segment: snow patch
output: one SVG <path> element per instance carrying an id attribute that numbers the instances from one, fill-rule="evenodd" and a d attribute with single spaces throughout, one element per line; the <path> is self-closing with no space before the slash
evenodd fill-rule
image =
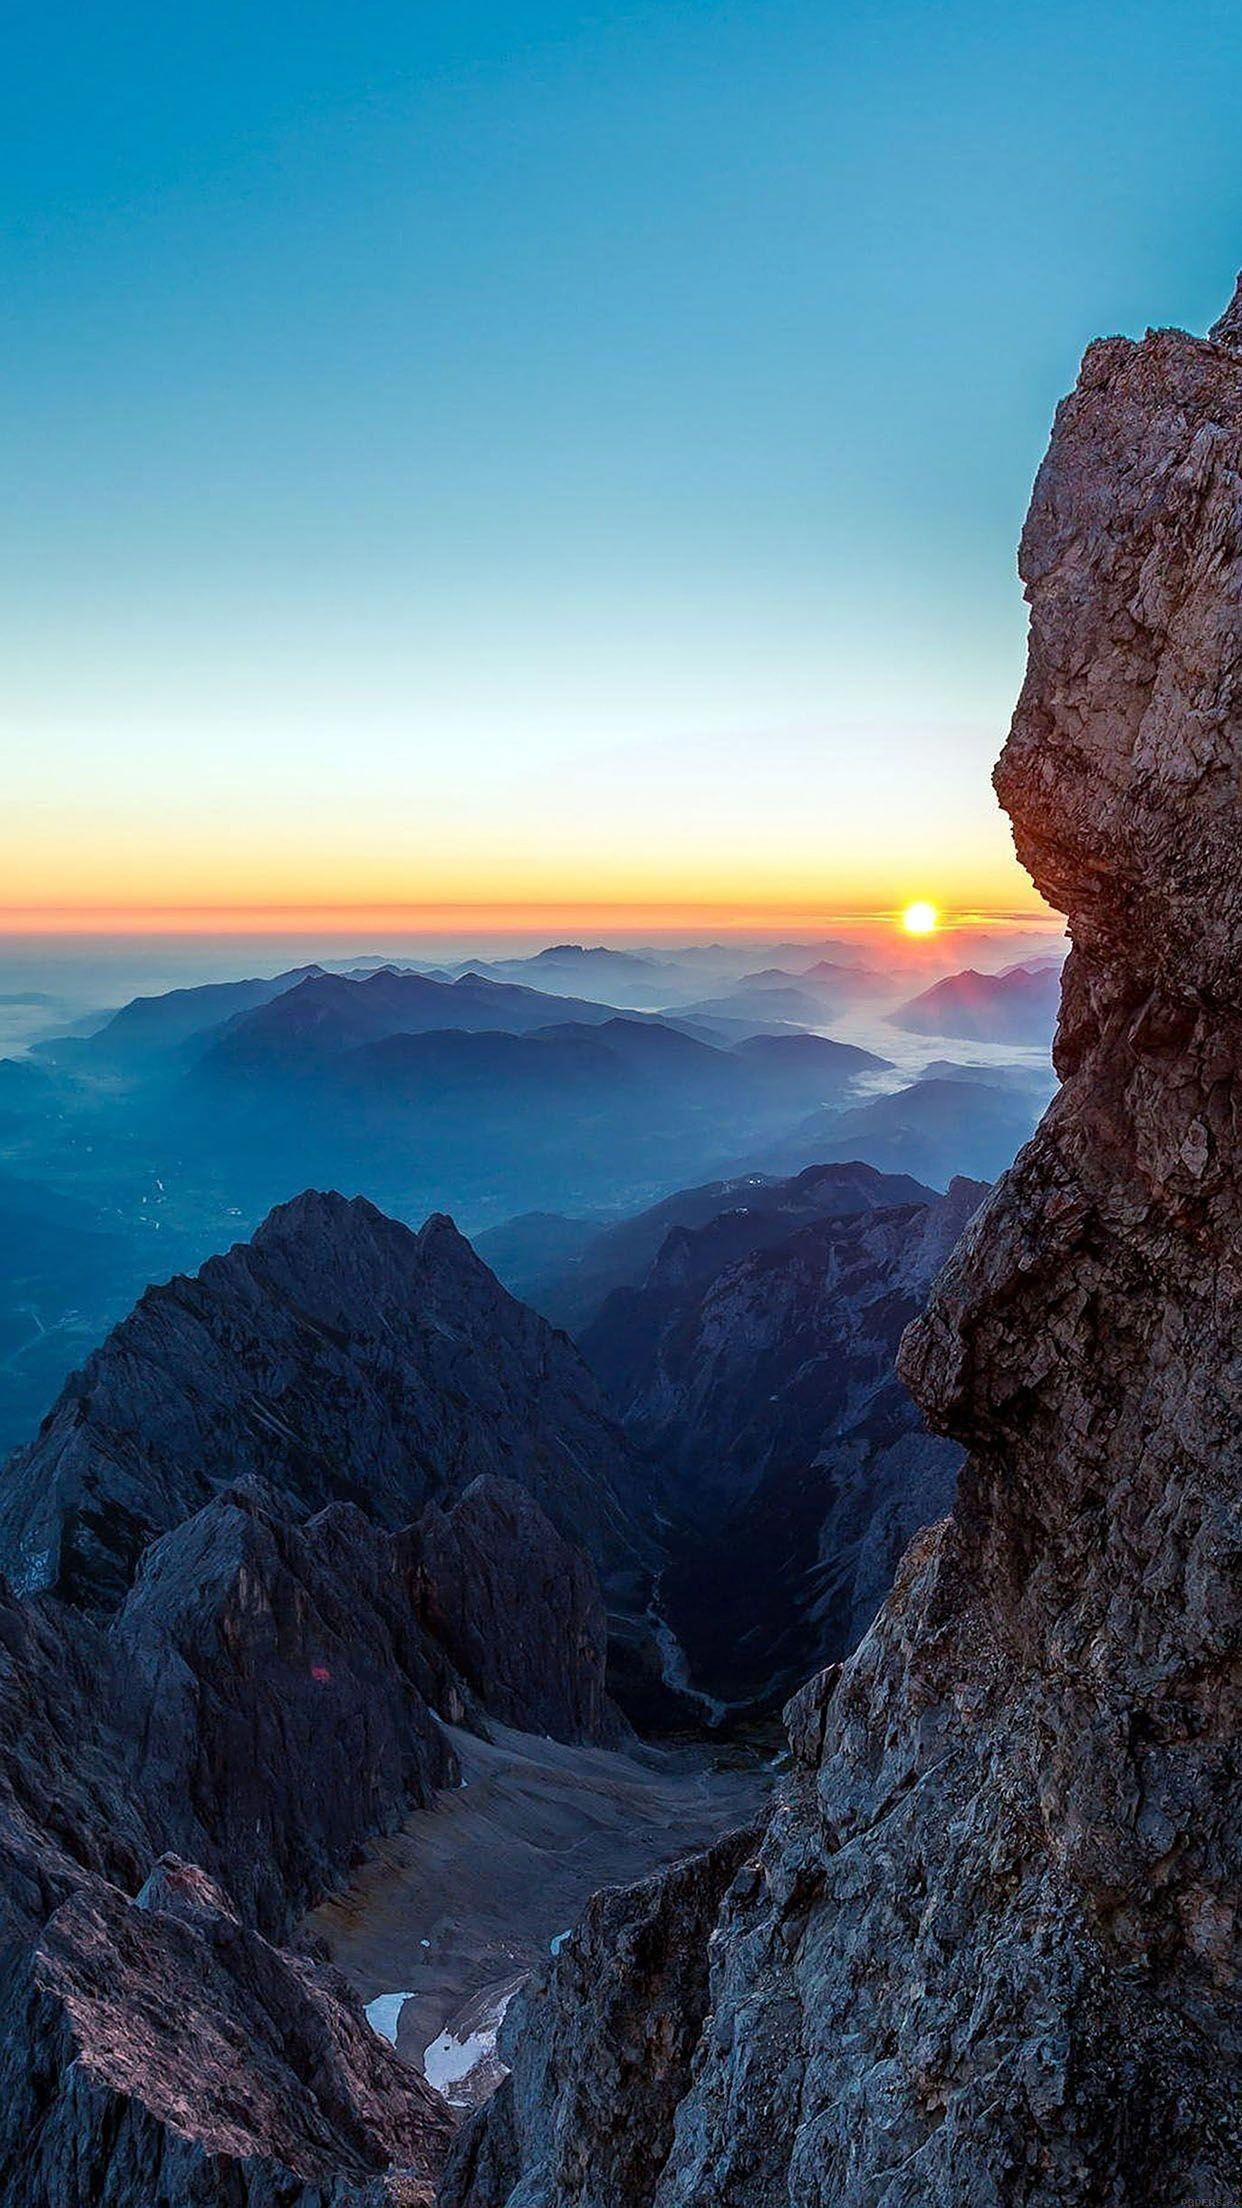
<path id="1" fill-rule="evenodd" d="M 383 1994 L 365 2005 L 365 2013 L 373 2031 L 396 2046 L 398 2021 L 404 2004 L 412 1996 L 407 1992 L 400 1991 Z"/>
<path id="2" fill-rule="evenodd" d="M 460 2040 L 447 2028 L 424 2050 L 423 2067 L 426 2079 L 452 2106 L 469 2106 L 473 2096 L 460 2090 L 483 2063 L 496 2063 L 496 2042 L 501 2023 L 517 1988 L 513 1987 L 501 1996 L 495 2007 L 479 2026 Z"/>

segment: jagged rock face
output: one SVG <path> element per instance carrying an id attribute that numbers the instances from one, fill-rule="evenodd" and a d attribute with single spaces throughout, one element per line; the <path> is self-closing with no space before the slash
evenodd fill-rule
<path id="1" fill-rule="evenodd" d="M 202 1872 L 172 1859 L 132 1901 L 102 1880 L 90 1880 L 58 1907 L 35 1944 L 5 1971 L 5 2030 L 0 2036 L 0 2193 L 11 2208 L 45 2208 L 48 2202 L 116 2208 L 159 2202 L 170 2208 L 375 2208 L 384 2200 L 429 2203 L 452 2128 L 444 2103 L 371 2030 L 356 2000 L 336 1973 L 273 1947 L 244 1923 Z"/>
<path id="2" fill-rule="evenodd" d="M 811 1682 L 788 1713 L 797 1771 L 753 1861 L 727 1895 L 710 1943 L 712 2011 L 660 2170 L 632 2190 L 625 2208 L 1231 2208 L 1242 2189 L 1235 2093 L 1237 1787 L 1230 1677 L 1237 1650 L 1234 1511 L 1242 1456 L 1238 1076 L 1242 942 L 1242 294 L 1210 343 L 1168 332 L 1092 347 L 1041 472 L 1021 551 L 1031 610 L 1030 670 L 997 780 L 1023 857 L 1074 933 L 1057 1052 L 1065 1086 L 1036 1136 L 971 1226 L 906 1346 L 902 1369 L 933 1423 L 970 1451 L 953 1516 L 915 1544 L 880 1618 L 852 1660 Z M 478 2182 L 448 2193 L 456 2208 L 596 2204 L 575 2170 L 545 2182 L 532 2159 L 506 2191 L 503 2146 L 522 2132 L 502 2103 L 494 2157 L 473 2137 Z M 553 1985 L 563 2108 L 595 2057 L 575 2036 L 573 1996 Z M 645 2121 L 642 2085 L 588 2118 L 601 2135 Z"/>
<path id="3" fill-rule="evenodd" d="M 424 1624 L 489 1712 L 500 1721 L 567 1741 L 611 1742 L 619 1739 L 624 1727 L 606 1692 L 607 1622 L 595 1572 L 583 1552 L 563 1540 L 525 1490 L 513 1482 L 484 1475 L 447 1510 L 429 1504 L 412 1536 L 423 1575 L 420 1609 Z"/>
<path id="4" fill-rule="evenodd" d="M 564 2199 L 591 2203 L 593 2208 L 627 2208 L 647 2198 L 664 2162 L 710 2004 L 708 1943 L 724 1897 L 756 1839 L 745 1830 L 633 1887 L 599 1892 L 547 1973 L 533 2001 L 520 1993 L 501 2030 L 501 2051 L 513 2067 L 497 2093 L 461 2135 L 440 2196 L 441 2208 L 508 2201 L 521 2179 L 521 2199 L 533 2208 Z M 629 2120 L 630 2105 L 642 2110 L 639 2120 Z"/>
<path id="5" fill-rule="evenodd" d="M 606 1618 L 594 1566 L 556 1531 L 525 1486 L 485 1475 L 396 1532 L 341 1499 L 307 1515 L 307 1500 L 364 1477 L 368 1442 L 381 1450 L 380 1500 L 395 1514 L 402 1491 L 434 1476 L 449 1497 L 470 1463 L 470 1401 L 455 1394 L 490 1348 L 512 1360 L 483 1393 L 477 1452 L 551 1479 L 558 1458 L 541 1421 L 563 1412 L 569 1447 L 599 1431 L 601 1454 L 626 1455 L 570 1346 L 504 1296 L 446 1222 L 417 1241 L 364 1207 L 311 1199 L 199 1280 L 148 1296 L 113 1357 L 101 1352 L 79 1430 L 65 1402 L 51 1424 L 55 1478 L 77 1431 L 90 1479 L 55 1494 L 76 1557 L 119 1558 L 108 1515 L 121 1489 L 127 1525 L 145 1532 L 204 1492 L 203 1505 L 132 1554 L 133 1581 L 104 1623 L 48 1595 L 19 1600 L 0 1582 L 0 2186 L 5 2201 L 330 2208 L 390 2198 L 426 2202 L 451 2129 L 445 2105 L 376 2038 L 341 1980 L 274 1946 L 342 1876 L 365 1841 L 460 1776 L 439 1718 L 481 1725 L 480 1695 L 503 1720 L 594 1740 L 620 1726 L 605 1694 Z M 408 1414 L 385 1391 L 419 1328 L 436 1340 L 405 1386 L 418 1399 Z M 223 1484 L 223 1466 L 263 1460 L 265 1438 L 292 1494 L 250 1476 Z M 567 1488 L 609 1499 L 586 1452 Z M 430 1278 L 414 1323 L 402 1299 L 424 1259 Z M 399 1444 L 414 1430 L 427 1444 L 403 1472 Z"/>
<path id="6" fill-rule="evenodd" d="M 441 1648 L 418 1626 L 416 1570 L 397 1541 L 348 1505 L 334 1505 L 302 1526 L 271 1491 L 252 1482 L 227 1492 L 145 1553 L 137 1580 L 108 1635 L 124 1680 L 123 1711 L 141 1742 L 135 1782 L 163 1844 L 219 1874 L 244 1916 L 273 1938 L 287 1934 L 309 1904 L 337 1882 L 363 1840 L 456 1779 L 456 1762 L 432 1711 L 460 1720 L 467 1706 L 461 1683 Z"/>
<path id="7" fill-rule="evenodd" d="M 709 1227 L 672 1232 L 642 1287 L 612 1296 L 582 1340 L 634 1439 L 648 1450 L 684 1527 L 661 1593 L 699 1683 L 727 1699 L 781 1699 L 817 1665 L 850 1652 L 874 1617 L 912 1533 L 948 1509 L 962 1452 L 952 1443 L 928 1432 L 894 1368 L 901 1332 L 924 1303 L 931 1280 L 987 1190 L 981 1183 L 958 1180 L 945 1197 L 819 1221 L 769 1240 L 770 1222 L 731 1212 Z M 749 1254 L 737 1257 L 738 1236 L 750 1239 Z"/>
<path id="8" fill-rule="evenodd" d="M 636 1466 L 580 1358 L 569 1343 L 506 1294 L 448 1220 L 434 1217 L 416 1236 L 361 1199 L 309 1193 L 274 1211 L 252 1240 L 207 1263 L 196 1277 L 151 1289 L 65 1389 L 34 1442 L 7 1466 L 0 1512 L 0 1564 L 23 1592 L 51 1587 L 79 1606 L 104 1613 L 123 1600 L 144 1548 L 238 1478 L 256 1476 L 290 1492 L 307 1511 L 345 1500 L 393 1528 L 405 1524 L 433 1497 L 455 1495 L 483 1471 L 521 1480 L 567 1537 L 584 1543 L 617 1585 L 638 1575 L 645 1551 L 631 1519 L 638 1502 Z"/>
<path id="9" fill-rule="evenodd" d="M 250 2203 L 328 2204 L 378 2196 L 379 2174 L 395 2161 L 415 2168 L 410 2198 L 424 2198 L 449 2134 L 445 2111 L 377 2042 L 344 1984 L 263 1937 L 289 1935 L 306 1901 L 337 1881 L 370 1833 L 457 1776 L 456 1759 L 432 1717 L 428 1697 L 459 1719 L 472 1705 L 443 1651 L 424 1634 L 414 1608 L 418 1572 L 401 1542 L 339 1505 L 302 1527 L 282 1500 L 256 1483 L 228 1492 L 147 1552 L 134 1590 L 106 1631 L 47 1597 L 20 1603 L 0 1584 L 0 2194 L 7 2202 Z M 166 1849 L 192 1850 L 222 1884 L 194 1864 L 159 1862 Z"/>

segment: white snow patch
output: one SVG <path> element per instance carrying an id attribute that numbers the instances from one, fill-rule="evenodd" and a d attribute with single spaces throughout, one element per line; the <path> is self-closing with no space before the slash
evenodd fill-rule
<path id="1" fill-rule="evenodd" d="M 401 2010 L 411 1996 L 408 1992 L 398 1991 L 378 1996 L 365 2006 L 365 2013 L 368 2021 L 375 2032 L 395 2046 L 397 2038 L 397 2028 Z"/>
<path id="2" fill-rule="evenodd" d="M 447 2029 L 428 2045 L 424 2052 L 423 2067 L 426 2080 L 451 2103 L 459 2105 L 470 2096 L 460 2096 L 453 2089 L 462 2085 L 483 2061 L 494 2056 L 498 2031 L 516 1988 L 512 1988 L 502 1996 L 486 2021 L 463 2039 L 458 2039 Z"/>

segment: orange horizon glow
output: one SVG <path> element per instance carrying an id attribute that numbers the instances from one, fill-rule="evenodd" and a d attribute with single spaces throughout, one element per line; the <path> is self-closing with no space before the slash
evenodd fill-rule
<path id="1" fill-rule="evenodd" d="M 1059 916 L 1034 898 L 1029 905 L 973 903 L 937 912 L 933 931 L 910 931 L 905 924 L 908 909 L 887 904 L 843 906 L 769 901 L 723 905 L 695 900 L 475 901 L 425 903 L 115 904 L 0 906 L 0 936 L 151 934 L 172 935 L 249 935 L 301 933 L 353 936 L 362 930 L 447 936 L 484 928 L 501 934 L 611 932 L 729 931 L 901 926 L 906 933 L 936 932 L 998 924 L 1055 927 Z"/>

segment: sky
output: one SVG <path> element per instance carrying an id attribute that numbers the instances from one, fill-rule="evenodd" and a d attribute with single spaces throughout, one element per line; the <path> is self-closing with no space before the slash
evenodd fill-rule
<path id="1" fill-rule="evenodd" d="M 647 5 L 326 0 L 45 5 L 9 14 L 0 95 L 0 282 L 5 325 L 0 516 L 0 928 L 332 924 L 391 914 L 569 922 L 880 912 L 922 895 L 953 911 L 1033 907 L 988 782 L 1021 676 L 1024 630 L 1014 546 L 1055 405 L 1092 336 L 1170 323 L 1201 331 L 1225 305 L 1242 251 L 1242 12 L 1233 0 L 835 5 L 833 0 L 663 0 Z"/>

